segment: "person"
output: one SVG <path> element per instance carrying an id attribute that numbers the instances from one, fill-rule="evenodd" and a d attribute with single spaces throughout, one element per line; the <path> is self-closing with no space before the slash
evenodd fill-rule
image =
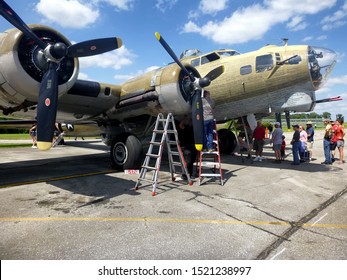
<path id="1" fill-rule="evenodd" d="M 270 144 L 273 144 L 273 149 L 275 153 L 275 159 L 274 163 L 281 163 L 281 152 L 282 138 L 283 132 L 280 126 L 280 124 L 279 122 L 275 122 L 274 125 L 275 129 L 272 134 L 271 141 L 270 139 Z"/>
<path id="2" fill-rule="evenodd" d="M 330 149 L 331 139 L 333 135 L 332 127 L 331 123 L 329 119 L 325 119 L 324 121 L 325 127 L 324 137 L 323 141 L 323 145 L 324 151 L 325 161 L 321 162 L 321 164 L 332 164 L 331 153 Z"/>
<path id="3" fill-rule="evenodd" d="M 309 155 L 309 161 L 312 161 L 313 148 L 314 138 L 314 129 L 312 125 L 313 125 L 311 121 L 308 121 L 306 124 L 307 142 L 307 148 Z"/>
<path id="4" fill-rule="evenodd" d="M 332 128 L 332 133 L 333 133 L 330 144 L 331 159 L 332 163 L 335 162 L 335 152 L 337 145 L 337 132 L 339 124 L 339 122 L 337 121 L 333 122 L 333 121 L 331 122 Z"/>
<path id="5" fill-rule="evenodd" d="M 34 123 L 29 130 L 29 133 L 32 139 L 32 148 L 37 148 L 37 125 L 38 124 Z"/>
<path id="6" fill-rule="evenodd" d="M 338 128 L 336 133 L 337 137 L 337 146 L 339 153 L 339 164 L 343 164 L 344 162 L 344 140 L 345 132 L 343 123 L 343 119 L 338 119 Z"/>
<path id="7" fill-rule="evenodd" d="M 255 152 L 256 158 L 253 160 L 261 162 L 263 158 L 262 157 L 263 152 L 263 148 L 265 141 L 265 129 L 261 122 L 262 121 L 257 121 L 257 125 L 253 132 L 253 140 L 254 138 L 253 145 L 253 150 L 255 150 Z"/>
<path id="8" fill-rule="evenodd" d="M 294 134 L 293 132 L 293 137 L 291 141 L 292 146 L 293 162 L 292 161 L 291 165 L 300 165 L 299 154 L 299 150 L 301 143 L 300 138 L 300 134 L 299 127 L 301 127 L 297 124 L 295 124 L 294 126 L 293 124 Z"/>
<path id="9" fill-rule="evenodd" d="M 191 117 L 185 116 L 184 117 L 179 123 L 178 128 L 178 136 L 179 140 L 187 166 L 187 169 L 189 174 L 192 179 L 193 177 L 193 166 L 196 159 L 196 152 L 194 140 L 194 135 Z M 186 176 L 183 176 L 183 179 L 187 179 Z"/>
<path id="10" fill-rule="evenodd" d="M 284 161 L 285 157 L 285 152 L 286 144 L 285 137 L 286 136 L 282 135 L 281 151 L 281 160 Z"/>
<path id="11" fill-rule="evenodd" d="M 299 152 L 300 162 L 305 162 L 306 156 L 305 158 L 306 146 L 307 138 L 307 134 L 302 125 L 299 126 L 300 138 L 300 142 Z"/>
<path id="12" fill-rule="evenodd" d="M 210 96 L 210 92 L 205 90 L 204 95 L 202 99 L 203 109 L 204 125 L 204 129 L 203 146 L 206 151 L 207 148 L 208 152 L 213 152 L 214 150 L 213 137 L 213 132 L 215 127 L 215 123 L 214 119 L 213 114 L 214 101 L 212 100 Z"/>

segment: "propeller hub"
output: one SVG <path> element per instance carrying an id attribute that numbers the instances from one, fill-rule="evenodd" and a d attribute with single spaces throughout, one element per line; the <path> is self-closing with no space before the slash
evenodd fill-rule
<path id="1" fill-rule="evenodd" d="M 59 43 L 55 43 L 52 47 L 51 45 L 50 51 L 51 55 L 56 59 L 61 59 L 65 57 L 67 53 L 67 47 L 64 43 L 60 42 L 57 42 Z"/>
<path id="2" fill-rule="evenodd" d="M 201 88 L 203 88 L 209 86 L 211 83 L 211 79 L 207 77 L 204 77 L 199 79 L 199 84 Z"/>

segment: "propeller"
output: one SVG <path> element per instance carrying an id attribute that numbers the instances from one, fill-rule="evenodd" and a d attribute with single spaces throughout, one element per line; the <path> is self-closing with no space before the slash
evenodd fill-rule
<path id="1" fill-rule="evenodd" d="M 81 57 L 97 55 L 116 49 L 122 46 L 122 42 L 120 38 L 114 37 L 90 40 L 82 42 L 69 46 L 62 42 L 51 44 L 41 40 L 23 21 L 11 8 L 6 2 L 1 0 L 0 3 L 0 14 L 10 23 L 24 33 L 28 37 L 32 39 L 41 49 L 39 53 L 46 61 L 48 67 L 43 76 L 40 87 L 37 108 L 37 147 L 42 150 L 47 150 L 51 148 L 57 111 L 58 93 L 58 77 L 57 70 L 61 61 L 66 57 Z"/>
<path id="2" fill-rule="evenodd" d="M 195 147 L 198 151 L 201 151 L 203 147 L 203 108 L 202 99 L 204 88 L 210 85 L 212 81 L 221 75 L 224 71 L 224 65 L 220 66 L 212 70 L 206 75 L 202 78 L 194 76 L 193 73 L 189 72 L 185 66 L 184 66 L 164 39 L 157 31 L 155 35 L 157 39 L 171 57 L 184 72 L 189 80 L 185 87 L 188 89 L 191 94 L 190 99 L 192 110 L 192 121 L 194 133 Z"/>

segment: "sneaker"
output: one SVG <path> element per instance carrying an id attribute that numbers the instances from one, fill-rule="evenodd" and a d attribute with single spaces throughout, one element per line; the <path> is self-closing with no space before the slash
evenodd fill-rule
<path id="1" fill-rule="evenodd" d="M 32 148 L 37 148 L 37 146 L 33 145 Z"/>
<path id="2" fill-rule="evenodd" d="M 262 162 L 262 158 L 260 157 L 258 161 L 261 162 Z"/>
<path id="3" fill-rule="evenodd" d="M 257 157 L 255 157 L 253 161 L 259 161 L 259 158 Z"/>
<path id="4" fill-rule="evenodd" d="M 214 152 L 214 149 L 209 149 L 208 152 Z"/>

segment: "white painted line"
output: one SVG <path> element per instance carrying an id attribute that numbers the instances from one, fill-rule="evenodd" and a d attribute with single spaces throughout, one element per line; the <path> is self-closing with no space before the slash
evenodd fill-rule
<path id="1" fill-rule="evenodd" d="M 329 214 L 327 213 L 324 215 L 315 222 L 312 224 L 315 225 L 316 224 L 320 221 Z"/>
<path id="2" fill-rule="evenodd" d="M 271 260 L 273 260 L 278 256 L 283 253 L 286 249 L 287 248 L 283 248 L 282 250 L 270 259 Z"/>

